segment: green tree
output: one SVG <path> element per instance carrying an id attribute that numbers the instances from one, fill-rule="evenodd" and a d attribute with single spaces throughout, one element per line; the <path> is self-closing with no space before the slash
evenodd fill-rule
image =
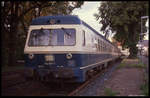
<path id="1" fill-rule="evenodd" d="M 141 17 L 144 16 L 148 15 L 148 9 L 149 5 L 147 4 L 150 2 L 146 1 L 127 1 L 113 2 L 109 2 L 105 1 L 104 3 L 103 1 L 98 9 L 100 11 L 96 14 L 93 15 L 96 17 L 96 20 L 100 20 L 100 24 L 101 22 L 102 24 L 101 32 L 102 30 L 105 34 L 106 35 L 110 29 L 113 32 L 111 33 L 116 33 L 114 36 L 115 39 L 122 44 L 123 48 L 129 48 L 129 52 L 130 52 L 129 58 L 133 58 L 136 57 L 137 53 L 137 48 L 136 46 L 139 40 L 139 38 L 141 31 Z M 146 22 L 147 21 L 143 21 L 143 31 L 142 33 L 146 32 L 146 27 L 144 27 L 144 25 Z M 143 38 L 144 34 L 142 37 Z"/>
<path id="2" fill-rule="evenodd" d="M 24 2 L 18 1 L 1 1 L 1 17 L 2 23 L 1 21 L 2 33 L 2 54 L 2 58 L 3 64 L 7 62 L 8 66 L 12 66 L 16 65 L 16 59 L 18 59 L 17 56 L 23 55 L 23 51 L 25 43 L 25 41 L 27 33 L 27 29 L 29 26 L 32 19 L 40 16 L 51 15 L 55 15 L 60 14 L 67 15 L 71 13 L 75 8 L 78 8 L 82 6 L 83 5 L 83 1 L 58 1 L 60 2 L 54 1 L 49 1 L 45 2 L 39 1 L 28 1 Z"/>

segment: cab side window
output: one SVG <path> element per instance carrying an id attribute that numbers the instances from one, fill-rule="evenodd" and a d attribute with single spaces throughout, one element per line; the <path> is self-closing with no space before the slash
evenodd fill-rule
<path id="1" fill-rule="evenodd" d="M 82 45 L 85 46 L 86 42 L 85 33 L 84 29 L 82 33 L 83 38 L 83 42 Z"/>
<path id="2" fill-rule="evenodd" d="M 100 39 L 98 39 L 98 51 L 100 51 Z"/>

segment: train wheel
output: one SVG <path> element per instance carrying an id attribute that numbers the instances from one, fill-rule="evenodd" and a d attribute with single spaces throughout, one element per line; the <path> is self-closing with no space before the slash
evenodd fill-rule
<path id="1" fill-rule="evenodd" d="M 101 68 L 101 70 L 104 70 L 105 68 L 104 63 Z"/>
<path id="2" fill-rule="evenodd" d="M 27 80 L 33 80 L 33 70 L 31 69 L 26 69 L 25 73 L 24 71 L 24 76 L 25 80 L 29 81 Z"/>
<path id="3" fill-rule="evenodd" d="M 97 72 L 101 71 L 100 70 L 100 66 L 97 67 Z"/>
<path id="4" fill-rule="evenodd" d="M 38 73 L 35 69 L 34 71 L 33 78 L 34 80 L 38 80 L 39 78 Z"/>
<path id="5" fill-rule="evenodd" d="M 87 71 L 85 75 L 86 81 L 90 79 L 91 77 L 89 71 Z"/>
<path id="6" fill-rule="evenodd" d="M 94 70 L 93 69 L 86 72 L 86 78 L 87 80 L 92 78 L 94 74 Z"/>

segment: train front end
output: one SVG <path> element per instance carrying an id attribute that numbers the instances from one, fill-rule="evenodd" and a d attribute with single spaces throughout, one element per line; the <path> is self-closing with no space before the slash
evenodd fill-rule
<path id="1" fill-rule="evenodd" d="M 78 33 L 77 35 L 78 29 L 78 25 L 60 25 L 56 24 L 58 25 L 34 25 L 30 26 L 28 34 L 24 51 L 25 55 L 25 66 L 26 70 L 25 75 L 29 77 L 37 77 L 43 80 L 48 80 L 53 81 L 62 79 L 67 81 L 68 82 L 82 82 L 83 80 L 82 73 L 83 75 L 82 69 L 81 71 L 79 67 L 81 64 L 81 56 L 78 54 L 77 53 L 80 49 L 80 41 L 77 41 L 78 37 Z M 79 38 L 80 40 L 80 35 Z"/>

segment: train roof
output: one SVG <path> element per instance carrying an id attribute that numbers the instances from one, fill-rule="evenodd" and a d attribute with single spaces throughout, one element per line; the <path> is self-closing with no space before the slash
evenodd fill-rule
<path id="1" fill-rule="evenodd" d="M 100 36 L 109 43 L 116 47 L 115 45 L 114 45 L 108 40 L 98 32 L 95 30 L 90 26 L 86 23 L 80 19 L 79 20 L 78 16 L 74 15 L 64 15 L 66 16 L 62 15 L 58 15 L 56 16 L 43 16 L 36 18 L 32 20 L 31 25 L 51 25 L 49 24 L 53 25 L 49 22 L 52 20 L 55 20 L 55 24 L 54 22 L 55 26 L 57 24 L 61 25 L 59 24 L 82 24 L 90 29 L 95 33 Z"/>
<path id="2" fill-rule="evenodd" d="M 81 24 L 81 20 L 76 16 L 68 15 L 64 16 L 62 15 L 58 15 L 56 16 L 43 16 L 33 19 L 31 25 L 50 25 L 50 21 L 53 20 L 55 20 L 55 24 Z"/>
<path id="3" fill-rule="evenodd" d="M 116 47 L 114 44 L 113 44 L 103 36 L 98 32 L 86 23 L 83 21 L 82 20 L 82 24 L 89 28 L 90 29 L 98 35 L 100 36 L 109 43 Z"/>

